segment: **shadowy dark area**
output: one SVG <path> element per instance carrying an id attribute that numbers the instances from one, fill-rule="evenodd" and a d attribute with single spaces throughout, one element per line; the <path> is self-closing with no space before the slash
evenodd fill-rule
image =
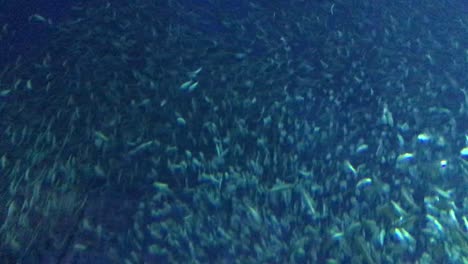
<path id="1" fill-rule="evenodd" d="M 0 46 L 0 68 L 8 63 L 14 62 L 19 55 L 26 56 L 32 56 L 47 43 L 52 27 L 57 23 L 67 18 L 71 6 L 77 2 L 71 1 L 48 1 L 44 0 L 30 1 L 22 0 L 18 1 L 10 0 L 1 1 L 0 14 L 0 41 L 3 43 Z M 50 20 L 51 24 L 46 22 L 36 21 L 29 18 L 36 14 Z"/>

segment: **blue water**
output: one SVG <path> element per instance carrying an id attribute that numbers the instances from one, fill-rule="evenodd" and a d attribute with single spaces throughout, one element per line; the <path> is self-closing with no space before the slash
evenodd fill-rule
<path id="1" fill-rule="evenodd" d="M 28 54 L 33 54 L 44 46 L 47 42 L 51 31 L 51 27 L 45 23 L 34 22 L 28 21 L 31 15 L 38 14 L 50 20 L 55 24 L 67 18 L 71 7 L 75 1 L 55 1 L 39 0 L 31 1 L 22 0 L 18 1 L 7 1 L 0 7 L 0 26 L 2 27 L 8 23 L 8 32 L 0 47 L 0 66 L 13 62 L 19 55 L 24 56 Z"/>
<path id="2" fill-rule="evenodd" d="M 242 1 L 226 1 L 222 4 L 213 5 L 214 0 L 173 0 L 178 10 L 174 11 L 177 16 L 158 10 L 150 15 L 162 15 L 158 25 L 166 25 L 166 18 L 171 20 L 168 24 L 185 27 L 188 33 L 194 33 L 193 43 L 206 43 L 213 46 L 213 52 L 206 52 L 206 56 L 198 57 L 197 50 L 169 50 L 166 68 L 159 70 L 162 59 L 147 69 L 138 68 L 146 62 L 142 60 L 131 64 L 112 64 L 105 60 L 93 65 L 93 70 L 86 67 L 86 63 L 95 62 L 89 55 L 83 56 L 83 64 L 76 62 L 88 76 L 83 76 L 83 85 L 70 102 L 78 102 L 76 108 L 80 107 L 91 121 L 75 129 L 84 129 L 87 124 L 94 130 L 109 135 L 115 131 L 103 131 L 107 128 L 102 125 L 110 115 L 116 114 L 131 125 L 122 125 L 117 128 L 118 132 L 135 129 L 138 133 L 140 122 L 135 117 L 168 124 L 167 131 L 150 122 L 142 124 L 148 134 L 136 140 L 116 137 L 115 155 L 107 153 L 102 154 L 94 142 L 88 142 L 90 149 L 97 149 L 85 159 L 102 158 L 104 163 L 109 162 L 110 171 L 124 170 L 124 174 L 149 174 L 150 169 L 149 160 L 145 155 L 152 154 L 144 152 L 139 155 L 132 155 L 119 158 L 129 152 L 126 148 L 132 149 L 136 145 L 155 138 L 162 142 L 162 146 L 172 144 L 167 134 L 173 133 L 177 147 L 189 149 L 194 148 L 193 153 L 205 151 L 207 157 L 214 153 L 209 143 L 191 142 L 184 138 L 185 128 L 170 125 L 171 120 L 163 122 L 159 119 L 173 120 L 173 112 L 179 113 L 187 118 L 206 112 L 212 114 L 214 122 L 225 132 L 238 132 L 228 124 L 232 123 L 231 115 L 237 118 L 247 116 L 247 128 L 271 137 L 278 147 L 267 146 L 271 152 L 276 151 L 286 158 L 290 150 L 292 155 L 298 153 L 300 162 L 318 167 L 317 171 L 333 180 L 316 175 L 313 181 L 307 178 L 298 180 L 306 189 L 322 183 L 324 191 L 316 192 L 315 200 L 329 202 L 323 211 L 331 211 L 329 215 L 324 212 L 320 224 L 314 224 L 313 228 L 319 230 L 315 236 L 321 235 L 326 236 L 334 227 L 347 224 L 340 216 L 355 217 L 354 221 L 362 220 L 354 213 L 359 209 L 363 219 L 376 217 L 373 211 L 389 199 L 400 201 L 400 195 L 389 192 L 390 199 L 382 194 L 381 200 L 375 201 L 364 196 L 354 195 L 352 188 L 354 179 L 347 178 L 346 171 L 342 173 L 341 164 L 343 160 L 349 160 L 357 168 L 357 164 L 365 164 L 364 169 L 365 177 L 371 177 L 371 171 L 395 190 L 399 190 L 402 185 L 413 191 L 417 202 L 423 206 L 425 197 L 433 194 L 428 188 L 428 182 L 434 180 L 425 175 L 432 171 L 427 168 L 402 171 L 395 170 L 393 161 L 388 161 L 401 152 L 419 152 L 428 155 L 419 161 L 424 167 L 443 158 L 455 163 L 459 160 L 457 157 L 459 148 L 463 147 L 468 124 L 466 114 L 458 110 L 466 102 L 462 92 L 465 87 L 467 65 L 466 58 L 462 56 L 466 47 L 468 27 L 463 28 L 454 17 L 468 10 L 467 5 L 460 1 L 447 1 L 443 11 L 439 12 L 421 1 L 392 1 L 375 0 L 372 5 L 343 0 L 336 4 L 336 8 L 332 11 L 333 1 L 298 0 Z M 0 0 L 0 27 L 8 24 L 8 34 L 4 35 L 0 49 L 0 73 L 3 66 L 13 62 L 18 56 L 27 57 L 42 56 L 59 23 L 71 17 L 71 6 L 76 2 L 72 1 L 53 2 L 44 0 L 34 1 L 11 1 L 2 5 Z M 245 78 L 259 87 L 249 88 L 248 95 L 256 96 L 257 104 L 262 104 L 283 89 L 288 89 L 292 98 L 304 98 L 309 88 L 314 96 L 304 105 L 300 103 L 292 105 L 280 98 L 275 100 L 283 105 L 288 110 L 287 117 L 296 118 L 299 124 L 305 119 L 310 120 L 318 128 L 330 131 L 326 142 L 306 140 L 299 142 L 307 147 L 298 148 L 295 144 L 278 144 L 276 130 L 271 133 L 268 126 L 261 127 L 261 118 L 250 118 L 256 114 L 246 113 L 250 111 L 256 112 L 254 107 L 224 99 L 227 103 L 235 106 L 227 117 L 212 111 L 206 100 L 196 101 L 200 92 L 209 97 L 217 98 L 217 94 L 229 90 L 235 90 L 242 86 Z M 192 195 L 192 191 L 197 192 L 198 198 L 193 201 L 180 193 L 177 202 L 173 202 L 171 210 L 163 210 L 157 202 L 151 203 L 145 196 L 146 209 L 160 209 L 168 214 L 156 219 L 149 217 L 138 220 L 142 227 L 157 221 L 182 218 L 184 210 L 192 212 L 205 229 L 215 226 L 237 234 L 237 224 L 231 226 L 224 218 L 232 217 L 234 209 L 227 207 L 241 208 L 239 201 L 227 205 L 206 203 L 211 196 L 204 197 L 204 182 L 196 183 L 194 177 L 188 176 L 185 185 L 190 185 L 188 196 Z M 272 237 L 276 237 L 277 247 L 285 249 L 281 243 L 294 242 L 295 236 L 300 237 L 310 221 L 318 221 L 315 216 L 311 217 L 307 213 L 303 215 L 296 215 L 289 220 L 288 212 L 305 213 L 299 209 L 303 203 L 300 190 L 296 190 L 295 197 L 291 198 L 293 210 L 287 211 L 286 202 L 265 203 L 266 212 L 275 213 L 265 217 L 263 225 L 265 230 L 269 230 Z M 101 216 L 110 229 L 117 231 L 125 230 L 133 225 L 132 221 L 137 221 L 126 214 L 138 206 L 140 196 L 132 188 L 125 194 L 110 187 L 110 192 L 90 198 L 92 205 L 88 207 L 85 213 L 87 217 Z M 20 106 L 26 105 L 26 111 L 18 111 L 18 115 L 29 121 L 36 117 L 36 107 L 50 106 L 51 102 L 64 103 L 63 99 L 57 96 L 70 97 L 69 93 L 63 89 L 55 89 L 50 102 L 48 97 L 39 98 L 43 91 L 32 89 L 31 93 L 13 94 L 0 100 L 10 100 Z M 151 85 L 163 87 L 165 85 L 176 87 L 186 80 L 186 68 L 192 71 L 203 66 L 203 71 L 200 75 L 200 88 L 195 93 L 182 94 L 172 101 L 168 100 L 171 105 L 160 109 L 158 105 L 163 105 L 157 99 L 171 98 L 172 90 L 167 95 L 163 95 L 164 89 L 158 88 L 160 98 L 152 94 Z M 245 170 L 259 176 L 262 189 L 267 189 L 276 182 L 293 182 L 288 174 L 278 181 L 273 173 L 262 173 L 271 169 L 267 167 L 259 169 L 248 167 L 248 159 L 255 156 L 254 152 L 261 152 L 262 148 L 256 149 L 254 141 L 251 147 L 246 144 L 245 159 L 238 163 L 233 159 L 238 157 L 232 151 L 228 152 L 233 158 L 220 161 L 222 165 L 242 166 L 247 163 Z M 383 148 L 390 154 L 387 161 L 373 157 L 374 152 L 368 156 L 350 155 L 347 150 L 353 149 L 361 137 L 373 150 Z M 436 135 L 447 139 L 449 147 L 411 144 L 411 139 L 429 128 Z M 222 251 L 218 245 L 201 246 L 194 242 L 197 248 L 202 248 L 219 259 L 234 258 L 229 250 L 232 246 L 226 242 Z M 255 201 L 255 196 L 244 190 L 250 188 L 255 189 L 254 182 L 250 185 L 235 181 L 233 176 L 225 185 L 241 186 L 238 196 L 244 195 L 247 205 Z M 88 259 L 94 263 L 107 263 L 107 258 L 100 253 L 92 252 L 82 256 L 77 255 L 74 263 L 89 263 Z M 388 103 L 395 119 L 395 126 L 386 126 L 379 122 L 384 103 Z M 97 82 L 108 79 L 105 74 L 122 75 L 118 85 L 100 91 Z M 269 15 L 264 18 L 265 37 L 255 38 L 259 33 L 255 23 L 260 23 L 251 14 L 256 13 L 258 8 Z M 141 83 L 132 84 L 130 92 L 126 94 L 127 84 L 126 73 L 134 71 L 144 76 L 149 75 L 152 79 L 145 77 Z M 457 181 L 461 182 L 465 179 L 458 175 L 438 181 L 434 181 L 434 185 L 439 184 L 443 190 L 455 187 Z M 162 165 L 159 173 L 165 177 L 157 180 L 178 186 L 178 180 Z M 61 253 L 52 252 L 44 255 L 45 263 L 52 259 L 65 259 L 74 257 L 69 252 Z M 70 78 L 78 78 L 82 72 L 72 72 L 80 67 L 63 69 L 71 70 L 64 75 L 63 84 L 76 84 Z M 241 56 L 230 61 L 223 61 L 227 65 L 222 69 L 215 66 L 221 56 L 226 60 L 231 58 L 224 55 L 216 49 Z M 198 113 L 193 113 L 184 106 L 183 100 L 192 99 L 201 105 Z M 205 230 L 193 224 L 193 233 L 189 232 L 190 240 L 198 242 Z M 122 208 L 111 220 L 118 219 L 117 223 L 107 223 L 108 217 L 102 215 L 110 208 Z M 452 128 L 448 126 L 451 116 L 442 111 L 426 113 L 430 107 L 447 109 L 454 114 L 452 122 L 458 124 Z M 9 102 L 4 110 L 17 124 L 16 108 Z M 419 223 L 411 231 L 416 237 L 426 223 L 423 216 Z M 51 20 L 50 24 L 30 20 L 31 16 L 36 14 Z M 297 138 L 303 137 L 301 130 L 291 125 L 285 128 L 291 134 L 298 134 Z M 405 137 L 406 143 L 405 149 L 399 149 L 396 135 Z M 420 243 L 416 252 L 411 258 L 417 259 L 426 248 L 424 244 Z M 104 184 L 100 178 L 89 183 L 89 189 L 94 189 Z M 354 208 L 348 201 L 356 198 L 363 199 L 362 206 Z M 251 219 L 243 216 L 242 221 L 250 221 L 255 228 L 259 221 L 255 213 Z M 237 252 L 247 252 L 248 248 L 244 249 L 241 242 L 250 242 L 233 239 L 238 245 Z M 98 52 L 107 53 L 107 46 L 101 46 L 103 40 L 98 47 L 92 47 Z M 172 60 L 175 54 L 181 57 L 182 65 L 175 65 Z M 139 41 L 139 46 L 128 57 L 139 54 L 139 48 L 148 43 Z M 209 219 L 203 214 L 197 212 L 202 209 L 216 215 Z M 135 34 L 130 34 L 129 38 L 139 40 L 138 30 L 129 26 L 130 30 L 135 30 Z M 187 244 L 180 247 L 166 247 L 181 252 L 186 252 Z M 242 21 L 242 30 L 229 24 L 232 21 Z M 321 259 L 331 258 L 328 252 L 317 251 Z M 37 104 L 25 104 L 20 96 L 29 96 L 32 102 Z M 72 154 L 82 145 L 71 145 L 67 151 Z M 302 18 L 296 22 L 309 26 L 304 30 L 293 23 L 296 18 Z M 181 75 L 180 81 L 168 81 L 174 73 Z M 411 129 L 407 132 L 397 126 L 407 123 Z M 116 241 L 98 241 L 103 248 Z M 149 98 L 153 101 L 149 104 L 141 104 L 141 108 L 135 105 Z M 249 66 L 251 62 L 260 66 L 268 65 L 261 70 Z M 304 7 L 291 14 L 291 5 Z M 81 133 L 75 133 L 73 139 L 81 143 Z M 42 118 L 48 119 L 47 112 L 40 112 L 37 119 Z M 217 101 L 220 112 L 228 113 L 222 104 Z M 457 198 L 466 196 L 463 191 L 456 189 Z M 275 120 L 278 109 L 272 107 L 271 114 Z M 191 126 L 201 125 L 202 121 L 193 119 Z M 232 241 L 226 237 L 219 235 L 219 241 Z M 191 132 L 196 136 L 203 133 L 193 128 Z M 35 85 L 43 76 L 39 73 L 40 77 L 32 78 Z M 343 177 L 339 186 L 333 177 Z M 170 2 L 170 0 L 147 0 L 161 3 Z M 459 41 L 459 47 L 450 49 L 455 41 Z M 335 150 L 334 144 L 343 144 L 344 151 L 339 147 Z M 445 87 L 433 97 L 431 91 L 439 91 L 439 87 Z M 90 26 L 89 31 L 94 31 L 95 24 L 84 24 Z M 177 239 L 185 242 L 182 231 Z M 202 40 L 217 40 L 218 46 L 209 41 L 202 42 Z M 57 80 L 55 88 L 62 88 L 61 82 Z M 160 241 L 147 239 L 148 245 Z M 54 48 L 62 47 L 61 43 L 54 42 Z M 333 223 L 335 213 L 340 224 Z M 161 44 L 147 46 L 168 48 Z M 311 239 L 310 248 L 314 249 L 315 242 Z M 127 242 L 118 241 L 123 249 Z M 0 79 L 0 88 L 7 81 Z M 392 244 L 396 242 L 389 238 L 386 243 Z M 327 95 L 330 90 L 336 91 L 332 96 Z M 0 154 L 12 150 L 0 149 Z M 461 199 L 454 199 L 456 204 L 461 204 Z M 221 81 L 223 73 L 228 81 Z M 92 70 L 99 71 L 103 75 L 95 74 Z M 265 102 L 265 109 L 270 109 L 269 104 Z M 140 38 L 154 40 L 145 35 Z M 66 58 L 69 54 L 56 54 Z M 410 74 L 404 78 L 406 68 Z M 240 99 L 244 94 L 244 90 L 240 90 Z M 301 62 L 306 62 L 305 67 L 300 67 Z M 171 109 L 171 114 L 165 113 L 166 109 Z M 436 63 L 428 63 L 433 57 Z M 116 99 L 107 96 L 117 94 Z M 203 52 L 206 48 L 204 45 L 200 45 Z M 23 127 L 12 125 L 17 130 Z M 306 239 L 310 239 L 312 235 L 305 235 Z M 311 133 L 305 132 L 304 139 Z M 330 165 L 333 160 L 338 166 Z M 250 126 L 250 119 L 256 122 Z M 85 242 L 91 238 L 82 237 Z M 406 104 L 398 104 L 398 99 Z M 13 143 L 10 148 L 18 148 Z M 132 172 L 134 163 L 138 165 Z M 161 235 L 167 231 L 160 229 Z M 93 250 L 101 250 L 94 245 Z M 407 5 L 406 11 L 400 8 Z M 115 30 L 110 26 L 109 33 Z M 33 264 L 36 256 L 32 254 Z M 157 111 L 156 117 L 150 116 Z M 61 135 L 62 130 L 58 130 L 57 134 Z M 117 109 L 115 113 L 108 109 Z M 59 114 L 57 120 L 64 117 Z M 293 169 L 290 175 L 296 175 Z M 316 15 L 309 18 L 309 13 Z M 301 260 L 300 253 L 296 259 Z M 88 98 L 99 98 L 92 101 Z M 401 174 L 396 177 L 395 171 Z M 122 255 L 130 255 L 123 251 Z M 191 52 L 193 57 L 186 55 Z M 102 56 L 103 60 L 110 57 Z M 87 89 L 87 84 L 93 89 Z M 224 173 L 224 167 L 219 171 Z M 389 226 L 386 232 L 391 232 Z M 330 72 L 334 75 L 323 74 Z M 134 201 L 129 198 L 137 197 Z M 309 156 L 308 145 L 311 150 Z M 311 159 L 318 162 L 311 163 Z M 99 77 L 96 81 L 93 76 Z M 328 155 L 333 158 L 324 158 Z M 429 60 L 427 54 L 432 56 Z M 418 10 L 418 6 L 424 7 Z M 368 8 L 363 12 L 362 8 Z M 149 182 L 146 186 L 152 186 Z M 165 155 L 170 157 L 171 153 Z M 246 56 L 245 61 L 242 56 Z M 112 88 L 115 93 L 111 93 Z M 126 206 L 121 206 L 126 202 Z"/>

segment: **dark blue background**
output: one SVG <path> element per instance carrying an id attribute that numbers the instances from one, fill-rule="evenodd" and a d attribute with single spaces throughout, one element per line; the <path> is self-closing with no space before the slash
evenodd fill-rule
<path id="1" fill-rule="evenodd" d="M 45 23 L 33 22 L 28 21 L 31 15 L 38 14 L 46 18 L 51 19 L 54 24 L 66 18 L 72 4 L 76 4 L 76 1 L 26 0 L 7 0 L 5 1 L 0 1 L 0 29 L 3 25 L 8 24 L 8 33 L 4 35 L 0 45 L 0 67 L 8 63 L 14 62 L 18 55 L 28 56 L 32 56 L 47 43 L 49 34 L 51 31 L 51 27 Z"/>

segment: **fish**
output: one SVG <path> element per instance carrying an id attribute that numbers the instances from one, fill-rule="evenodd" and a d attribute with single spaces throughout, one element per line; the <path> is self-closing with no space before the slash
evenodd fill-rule
<path id="1" fill-rule="evenodd" d="M 372 179 L 370 178 L 365 178 L 361 179 L 356 185 L 357 190 L 358 189 L 363 188 L 370 185 L 372 183 Z"/>
<path id="2" fill-rule="evenodd" d="M 438 232 L 443 233 L 444 231 L 444 229 L 442 225 L 438 220 L 438 219 L 433 216 L 429 214 L 426 214 L 426 218 L 431 225 L 435 227 Z"/>
<path id="3" fill-rule="evenodd" d="M 188 80 L 190 81 L 187 81 L 181 84 L 179 87 L 180 90 L 184 90 L 184 91 L 188 89 L 194 82 L 192 80 Z"/>
<path id="4" fill-rule="evenodd" d="M 345 160 L 344 163 L 345 170 L 349 172 L 354 176 L 357 176 L 357 171 L 349 161 L 350 160 Z"/>
<path id="5" fill-rule="evenodd" d="M 50 19 L 48 19 L 41 15 L 37 14 L 34 14 L 30 16 L 29 19 L 30 22 L 39 22 L 48 24 L 52 24 L 52 20 Z"/>

